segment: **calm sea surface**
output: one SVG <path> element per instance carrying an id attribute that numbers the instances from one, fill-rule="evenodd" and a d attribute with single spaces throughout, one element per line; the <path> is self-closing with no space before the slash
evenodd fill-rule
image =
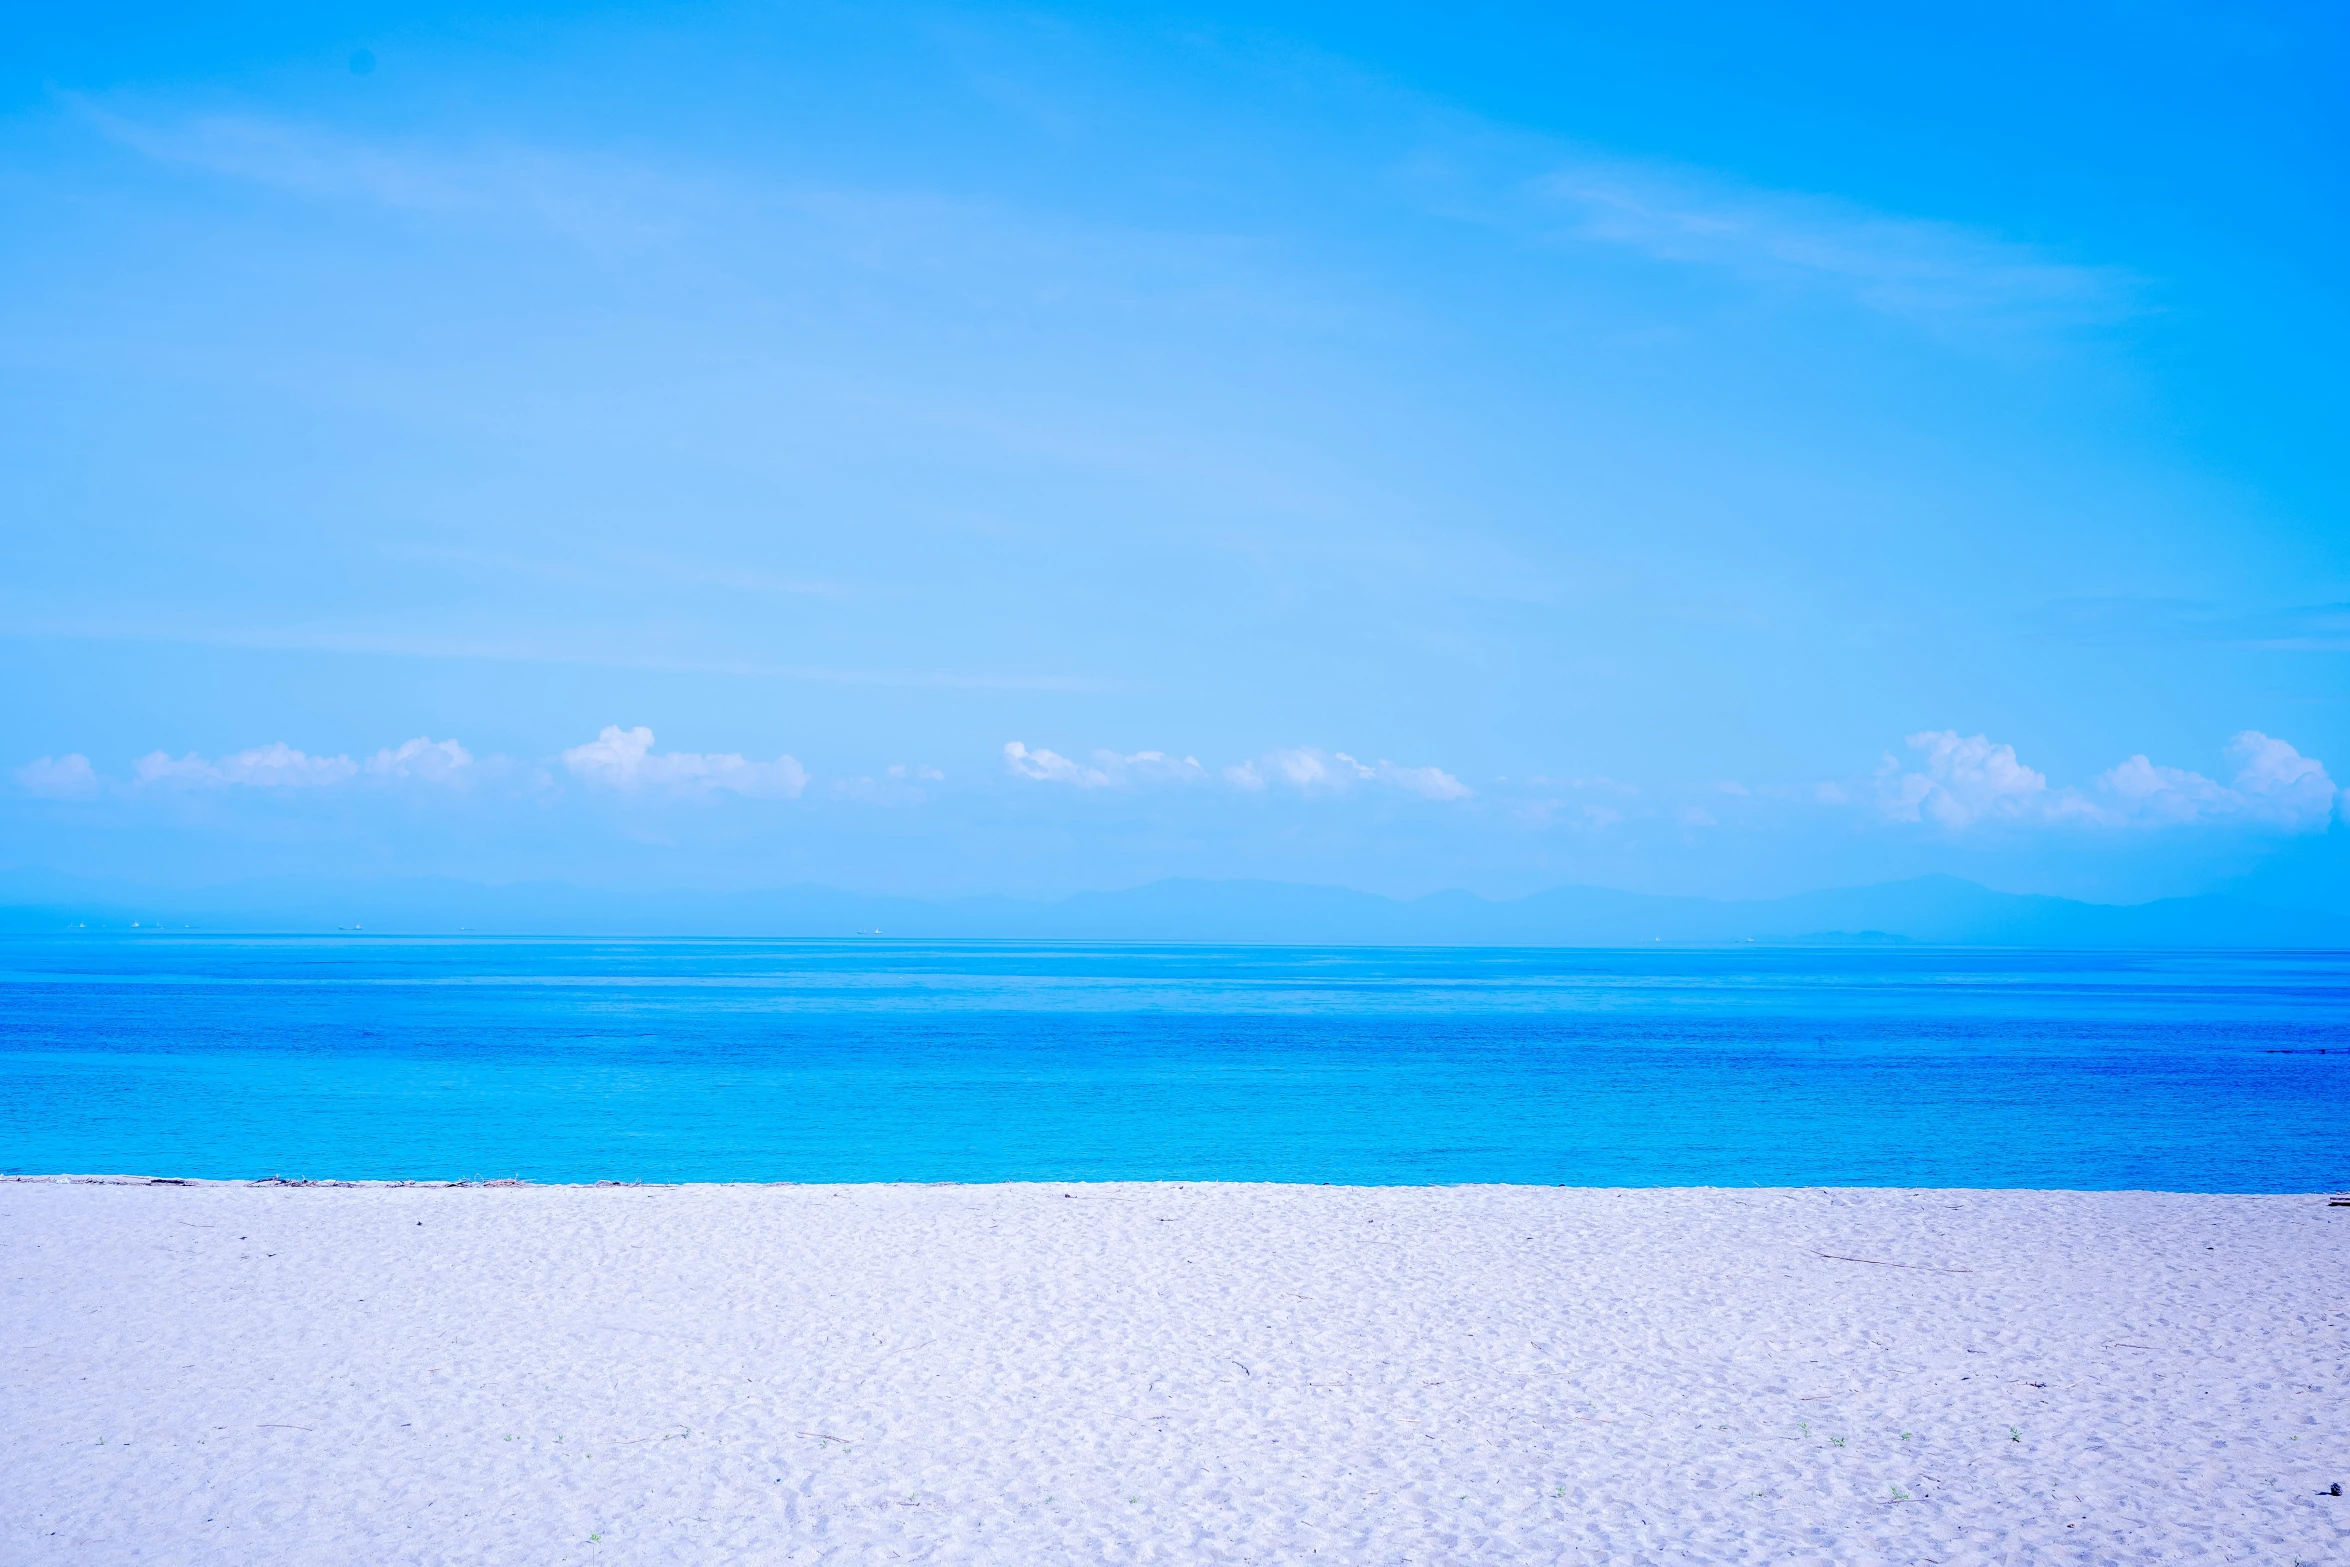
<path id="1" fill-rule="evenodd" d="M 2024 953 L 1925 950 L 1414 950 L 820 942 L 158 937 L 0 940 L 0 1169 L 244 1177 L 846 1181 L 1208 1179 L 1366 1183 L 1863 1184 L 2299 1191 L 2350 1186 L 2350 955 Z"/>

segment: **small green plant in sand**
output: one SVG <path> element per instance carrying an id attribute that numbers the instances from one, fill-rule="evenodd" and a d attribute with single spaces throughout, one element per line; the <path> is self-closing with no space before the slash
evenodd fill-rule
<path id="1" fill-rule="evenodd" d="M 2021 1437 L 2019 1429 L 2011 1425 L 2009 1428 L 2011 1441 L 2021 1443 Z"/>
<path id="2" fill-rule="evenodd" d="M 1909 1494 L 1896 1485 L 1891 1487 L 1892 1499 L 1897 1501 L 1910 1499 Z"/>
<path id="3" fill-rule="evenodd" d="M 1846 1439 L 1842 1437 L 1831 1437 L 1830 1441 L 1832 1445 L 1838 1448 L 1844 1448 L 1846 1445 Z"/>

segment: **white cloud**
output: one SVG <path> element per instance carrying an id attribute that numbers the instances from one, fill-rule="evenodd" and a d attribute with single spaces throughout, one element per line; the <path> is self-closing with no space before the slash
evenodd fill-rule
<path id="1" fill-rule="evenodd" d="M 2299 832 L 2324 828 L 2334 813 L 2337 791 L 2324 766 L 2284 741 L 2247 729 L 2232 739 L 2227 752 L 2238 766 L 2232 785 L 2224 785 L 2194 772 L 2153 764 L 2140 754 L 2099 776 L 2098 788 L 2118 803 L 2117 812 L 2131 824 L 2162 825 L 2233 819 Z"/>
<path id="2" fill-rule="evenodd" d="M 1909 746 L 1923 756 L 1918 768 L 1906 771 L 1889 755 L 1878 773 L 1878 808 L 1897 821 L 1931 821 L 1954 831 L 1988 823 L 2119 828 L 2150 828 L 2228 822 L 2298 831 L 2322 829 L 2334 813 L 2337 792 L 2322 763 L 2257 730 L 2238 734 L 2228 748 L 2238 768 L 2232 785 L 2135 755 L 2096 777 L 2090 789 L 2052 788 L 2044 774 L 2021 763 L 2012 746 L 1946 731 L 1928 731 L 1907 737 Z"/>
<path id="3" fill-rule="evenodd" d="M 61 799 L 88 797 L 96 793 L 100 782 L 87 757 L 79 752 L 59 757 L 43 756 L 15 770 L 15 775 L 22 789 L 37 796 Z"/>
<path id="4" fill-rule="evenodd" d="M 1345 753 L 1326 753 L 1317 748 L 1295 748 L 1273 752 L 1268 760 L 1275 773 L 1292 786 L 1305 791 L 1327 788 L 1344 788 L 1359 778 L 1368 778 L 1371 772 Z"/>
<path id="5" fill-rule="evenodd" d="M 318 788 L 343 784 L 363 777 L 388 782 L 454 783 L 464 778 L 475 759 L 458 741 L 418 737 L 379 751 L 363 765 L 347 755 L 311 755 L 279 741 L 212 760 L 194 751 L 175 758 L 158 749 L 135 762 L 132 783 L 138 787 L 214 788 L 233 787 L 280 788 Z"/>
<path id="6" fill-rule="evenodd" d="M 222 757 L 217 762 L 192 752 L 175 759 L 159 749 L 142 757 L 134 764 L 134 782 L 141 786 L 197 788 L 240 786 L 263 788 L 315 788 L 343 783 L 358 775 L 360 767 L 347 755 L 313 756 L 280 741 Z"/>
<path id="7" fill-rule="evenodd" d="M 580 778 L 630 794 L 654 788 L 674 793 L 705 793 L 722 790 L 753 797 L 797 798 L 809 782 L 809 773 L 788 753 L 769 763 L 752 762 L 735 753 L 654 752 L 654 733 L 644 725 L 624 730 L 616 725 L 606 725 L 595 740 L 565 750 L 560 757 L 568 769 Z"/>
<path id="8" fill-rule="evenodd" d="M 1220 777 L 1227 786 L 1247 792 L 1260 792 L 1276 781 L 1308 795 L 1345 791 L 1364 784 L 1383 784 L 1430 800 L 1449 801 L 1465 798 L 1473 792 L 1456 777 L 1435 766 L 1407 767 L 1384 760 L 1368 765 L 1348 754 L 1311 747 L 1285 749 L 1222 768 L 1214 775 L 1193 755 L 1178 757 L 1154 749 L 1122 754 L 1096 750 L 1089 762 L 1080 762 L 1050 750 L 1029 748 L 1016 740 L 1003 746 L 1007 771 L 1032 781 L 1066 783 L 1083 789 L 1154 784 L 1193 784 Z"/>
<path id="9" fill-rule="evenodd" d="M 2249 807 L 2297 830 L 2322 825 L 2329 819 L 2339 792 L 2320 761 L 2302 755 L 2290 743 L 2247 729 L 2232 739 L 2228 752 L 2240 765 L 2234 788 L 2246 798 Z"/>
<path id="10" fill-rule="evenodd" d="M 445 783 L 457 781 L 475 764 L 472 755 L 455 739 L 434 741 L 427 737 L 415 737 L 396 747 L 379 750 L 365 765 L 365 772 L 375 777 Z"/>
<path id="11" fill-rule="evenodd" d="M 1207 773 L 1196 757 L 1187 755 L 1179 758 L 1153 749 L 1122 755 L 1097 751 L 1096 758 L 1116 776 L 1142 782 L 1185 783 L 1203 780 Z"/>
<path id="12" fill-rule="evenodd" d="M 1101 769 L 1082 765 L 1048 749 L 1029 750 L 1021 741 L 1011 741 L 1004 744 L 1003 751 L 1007 769 L 1016 775 L 1036 781 L 1068 783 L 1081 788 L 1108 787 L 1112 781 L 1108 773 Z"/>
<path id="13" fill-rule="evenodd" d="M 1090 763 L 1081 763 L 1048 749 L 1032 750 L 1015 740 L 1002 748 L 1008 771 L 1033 781 L 1066 783 L 1085 789 L 1153 783 L 1179 783 L 1201 781 L 1208 775 L 1195 756 L 1176 757 L 1153 749 L 1124 754 L 1097 749 Z"/>
<path id="14" fill-rule="evenodd" d="M 1867 309 L 1945 327 L 2032 329 L 2116 319 L 2130 312 L 2132 280 L 2116 270 L 2064 262 L 2038 249 L 1960 226 L 1885 214 L 1819 196 L 1739 186 L 1695 171 L 1626 161 L 1585 159 L 1560 167 L 1535 183 L 1538 196 L 1571 215 L 1570 235 L 1578 240 L 1611 244 L 1676 264 L 1711 267 L 1751 281 L 1801 284 L 1840 293 Z"/>
<path id="15" fill-rule="evenodd" d="M 1473 791 L 1454 776 L 1435 766 L 1407 767 L 1381 760 L 1373 771 L 1377 777 L 1415 795 L 1431 800 L 1452 801 L 1468 797 Z"/>
<path id="16" fill-rule="evenodd" d="M 2095 786 L 2118 802 L 2119 813 L 2150 823 L 2193 823 L 2223 806 L 2231 792 L 2210 779 L 2189 771 L 2154 764 L 2140 753 L 2100 775 Z"/>
<path id="17" fill-rule="evenodd" d="M 2044 774 L 2021 764 L 2012 745 L 1990 743 L 1986 736 L 1963 737 L 1954 731 L 1928 731 L 1907 736 L 1907 744 L 1925 757 L 1920 771 L 1903 772 L 1897 760 L 1888 754 L 1879 770 L 1881 807 L 1895 820 L 1915 822 L 1928 818 L 1949 829 L 1963 829 L 1983 820 L 2006 821 L 2042 820 L 2079 813 L 2076 805 L 2050 793 Z"/>
<path id="18" fill-rule="evenodd" d="M 1381 782 L 1430 800 L 1451 801 L 1468 797 L 1473 791 L 1454 776 L 1435 766 L 1407 767 L 1382 759 L 1374 765 L 1364 763 L 1345 752 L 1328 752 L 1314 746 L 1276 751 L 1264 759 L 1273 774 L 1300 791 L 1308 794 L 1346 790 L 1362 783 Z"/>
<path id="19" fill-rule="evenodd" d="M 620 162 L 587 160 L 513 142 L 452 150 L 353 139 L 311 126 L 252 114 L 212 113 L 143 119 L 69 96 L 86 123 L 108 139 L 149 159 L 312 198 L 353 201 L 416 214 L 486 216 L 528 221 L 583 242 L 631 241 L 671 231 L 705 197 L 700 185 Z"/>

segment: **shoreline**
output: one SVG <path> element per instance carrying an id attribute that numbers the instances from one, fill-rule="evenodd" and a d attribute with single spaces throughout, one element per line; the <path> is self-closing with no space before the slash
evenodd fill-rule
<path id="1" fill-rule="evenodd" d="M 542 1181 L 526 1178 L 438 1179 L 267 1177 L 180 1177 L 98 1173 L 62 1172 L 53 1174 L 0 1174 L 0 1184 L 121 1186 L 140 1187 L 395 1190 L 522 1189 L 573 1192 L 605 1190 L 934 1189 L 986 1190 L 1055 1187 L 1164 1187 L 1178 1189 L 1235 1189 L 1387 1191 L 1496 1191 L 1614 1193 L 1713 1193 L 1745 1195 L 1808 1192 L 2121 1196 L 2127 1195 L 2318 1200 L 2326 1206 L 2350 1207 L 2350 1189 L 2220 1191 L 2155 1187 L 1990 1187 L 1832 1184 L 1749 1186 L 1674 1184 L 1609 1186 L 1504 1182 L 1368 1183 L 1081 1177 L 1002 1181 L 915 1180 L 877 1181 L 637 1181 L 610 1179 L 574 1182 Z"/>

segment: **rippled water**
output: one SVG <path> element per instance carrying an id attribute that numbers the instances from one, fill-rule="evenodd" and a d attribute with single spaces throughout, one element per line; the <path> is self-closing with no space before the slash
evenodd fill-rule
<path id="1" fill-rule="evenodd" d="M 2273 1191 L 2350 1185 L 2350 955 L 2068 954 L 1919 950 L 1397 950 L 822 942 L 160 937 L 0 940 L 0 1171 L 250 1176 L 680 1180 L 1216 1179 L 1404 1183 L 1491 1181 L 1617 1185 L 1830 1183 Z"/>

